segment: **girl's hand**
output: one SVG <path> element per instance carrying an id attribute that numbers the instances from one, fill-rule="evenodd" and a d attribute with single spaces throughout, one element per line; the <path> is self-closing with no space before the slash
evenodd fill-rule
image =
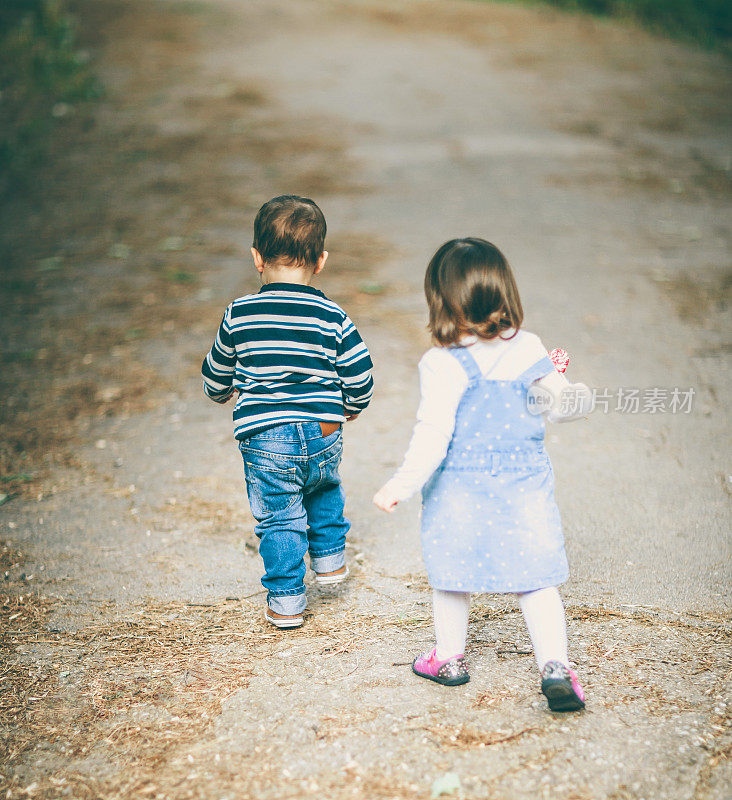
<path id="1" fill-rule="evenodd" d="M 374 495 L 373 502 L 378 508 L 388 513 L 392 513 L 395 510 L 398 500 L 389 488 L 388 484 L 386 484 Z"/>

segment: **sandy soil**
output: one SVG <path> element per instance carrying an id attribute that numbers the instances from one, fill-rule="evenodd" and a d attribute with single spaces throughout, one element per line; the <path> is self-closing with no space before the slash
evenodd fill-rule
<path id="1" fill-rule="evenodd" d="M 721 58 L 606 22 L 492 3 L 270 1 L 128 2 L 101 0 L 74 4 L 108 95 L 94 110 L 77 109 L 60 129 L 54 159 L 32 188 L 1 210 L 3 380 L 0 510 L 3 574 L 0 792 L 6 797 L 148 798 L 426 798 L 446 772 L 459 777 L 461 798 L 718 799 L 729 784 L 729 476 L 725 401 L 729 391 L 729 67 Z M 572 654 L 590 696 L 587 712 L 566 719 L 546 712 L 521 618 L 511 597 L 477 597 L 471 617 L 469 685 L 449 690 L 417 680 L 407 664 L 431 640 L 429 593 L 420 562 L 416 500 L 388 518 L 372 509 L 369 498 L 401 458 L 417 399 L 416 362 L 427 345 L 421 284 L 426 259 L 445 238 L 468 234 L 485 235 L 505 249 L 517 272 L 530 330 L 572 353 L 571 375 L 599 388 L 694 388 L 692 413 L 597 413 L 587 422 L 548 432 L 573 575 L 565 589 Z M 330 259 L 320 287 L 348 308 L 375 355 L 377 394 L 369 412 L 347 429 L 344 478 L 349 495 L 351 581 L 329 594 L 310 586 L 310 613 L 303 629 L 282 634 L 263 625 L 259 559 L 227 410 L 204 401 L 197 372 L 226 302 L 258 284 L 247 257 L 253 213 L 268 196 L 287 191 L 314 196 L 328 217 Z"/>

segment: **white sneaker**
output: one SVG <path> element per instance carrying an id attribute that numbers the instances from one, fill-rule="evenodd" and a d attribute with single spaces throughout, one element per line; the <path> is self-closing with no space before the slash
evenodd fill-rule
<path id="1" fill-rule="evenodd" d="M 348 566 L 346 565 L 343 571 L 332 574 L 323 574 L 315 573 L 315 581 L 318 586 L 330 586 L 339 584 L 345 581 L 350 574 Z"/>
<path id="2" fill-rule="evenodd" d="M 268 607 L 265 611 L 265 619 L 271 624 L 279 628 L 283 629 L 299 627 L 303 625 L 304 619 L 302 615 L 295 615 L 284 617 L 280 617 L 274 616 Z"/>

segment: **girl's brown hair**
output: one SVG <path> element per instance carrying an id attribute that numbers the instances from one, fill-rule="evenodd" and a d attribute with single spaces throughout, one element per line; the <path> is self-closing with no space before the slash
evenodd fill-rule
<path id="1" fill-rule="evenodd" d="M 504 338 L 509 339 L 516 335 L 523 321 L 523 310 L 513 274 L 505 258 L 498 248 L 486 240 L 471 237 L 448 241 L 440 247 L 430 261 L 426 271 L 424 288 L 429 309 L 429 329 L 436 343 L 443 347 L 458 344 L 462 336 L 472 334 L 484 339 Z M 506 338 L 500 334 L 512 328 L 515 332 Z"/>

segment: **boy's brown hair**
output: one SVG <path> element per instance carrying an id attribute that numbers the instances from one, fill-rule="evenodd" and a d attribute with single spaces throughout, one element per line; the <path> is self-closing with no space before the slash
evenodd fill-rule
<path id="1" fill-rule="evenodd" d="M 462 336 L 472 334 L 484 339 L 511 338 L 517 333 L 523 321 L 523 311 L 517 287 L 509 265 L 499 249 L 484 239 L 470 237 L 450 240 L 440 247 L 430 261 L 426 271 L 424 287 L 429 309 L 429 328 L 436 343 L 443 347 L 458 344 Z M 501 334 L 510 329 L 515 330 L 511 336 L 502 338 Z"/>
<path id="2" fill-rule="evenodd" d="M 254 222 L 254 235 L 253 246 L 261 255 L 265 263 L 293 266 L 315 266 L 324 250 L 326 231 L 325 217 L 319 207 L 310 199 L 293 195 L 282 195 L 269 200 L 259 209 Z"/>

